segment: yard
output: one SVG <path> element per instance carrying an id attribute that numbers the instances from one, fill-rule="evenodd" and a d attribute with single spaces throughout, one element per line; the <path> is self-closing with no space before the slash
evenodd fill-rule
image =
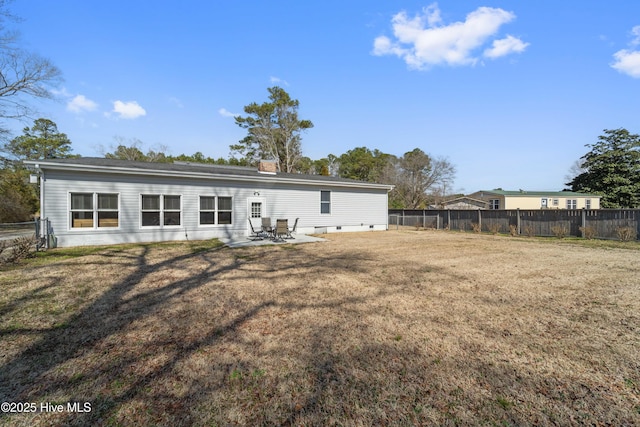
<path id="1" fill-rule="evenodd" d="M 50 251 L 18 268 L 0 270 L 0 402 L 13 402 L 12 410 L 37 408 L 37 413 L 0 414 L 0 424 L 13 425 L 430 425 L 640 425 L 640 253 L 635 242 L 627 248 L 588 246 L 552 239 L 543 240 L 456 232 L 407 230 L 326 235 L 327 242 L 228 249 L 209 243 L 175 243 Z"/>

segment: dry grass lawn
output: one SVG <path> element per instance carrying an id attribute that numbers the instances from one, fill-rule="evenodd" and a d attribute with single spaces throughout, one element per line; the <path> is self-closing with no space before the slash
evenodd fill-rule
<path id="1" fill-rule="evenodd" d="M 325 235 L 327 242 L 232 249 L 196 247 L 191 243 L 143 245 L 50 252 L 17 268 L 0 271 L 0 401 L 64 404 L 90 402 L 90 413 L 0 414 L 0 424 L 21 425 L 509 425 L 640 425 L 640 250 L 584 246 L 556 241 L 438 231 L 392 231 Z"/>

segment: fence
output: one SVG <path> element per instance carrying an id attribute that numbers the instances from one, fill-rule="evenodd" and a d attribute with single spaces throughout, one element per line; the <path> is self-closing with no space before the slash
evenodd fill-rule
<path id="1" fill-rule="evenodd" d="M 43 248 L 49 248 L 51 245 L 51 241 L 54 236 L 50 232 L 50 223 L 48 218 L 37 218 L 32 221 L 13 223 L 0 223 L 0 241 L 6 240 L 10 241 L 22 237 L 33 237 L 36 244 L 36 250 Z"/>
<path id="2" fill-rule="evenodd" d="M 640 209 L 625 209 L 573 210 L 557 209 L 523 210 L 413 210 L 389 209 L 389 228 L 404 226 L 457 230 L 472 230 L 476 228 L 481 231 L 503 233 L 514 232 L 531 236 L 556 236 L 561 233 L 567 236 L 588 237 L 603 239 L 637 239 L 640 235 Z"/>

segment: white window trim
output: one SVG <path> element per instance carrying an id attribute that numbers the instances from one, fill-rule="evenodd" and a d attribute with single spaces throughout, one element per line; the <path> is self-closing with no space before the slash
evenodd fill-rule
<path id="1" fill-rule="evenodd" d="M 226 227 L 234 225 L 234 200 L 233 196 L 227 195 L 217 195 L 215 204 L 216 208 L 214 220 L 215 224 L 220 227 Z M 231 224 L 221 224 L 218 222 L 219 218 L 219 212 L 231 212 Z M 219 205 L 219 197 L 227 198 L 231 199 L 231 210 L 225 210 L 221 211 Z"/>
<path id="2" fill-rule="evenodd" d="M 71 191 L 67 193 L 67 231 L 74 232 L 90 230 L 119 230 L 121 227 L 121 198 L 119 192 L 99 191 Z M 90 211 L 85 209 L 80 209 L 72 210 L 71 206 L 72 198 L 72 194 L 92 194 L 92 201 L 93 223 L 92 227 L 72 227 L 73 219 L 73 211 Z M 118 227 L 98 227 L 98 212 L 118 212 Z M 98 194 L 115 194 L 117 198 L 118 209 L 112 210 L 114 209 L 105 210 L 107 209 L 98 210 Z"/>
<path id="3" fill-rule="evenodd" d="M 148 193 L 139 193 L 139 207 L 138 211 L 139 215 L 139 228 L 144 230 L 168 228 L 169 229 L 184 228 L 184 215 L 183 202 L 184 196 L 180 193 L 156 193 L 150 192 Z M 143 196 L 159 196 L 159 225 L 151 226 L 143 226 L 142 223 L 143 206 L 142 199 Z M 180 196 L 180 225 L 164 225 L 164 196 Z M 170 210 L 167 212 L 179 212 L 176 210 Z"/>
<path id="4" fill-rule="evenodd" d="M 320 190 L 319 195 L 319 200 L 320 204 L 319 208 L 319 212 L 321 216 L 331 216 L 333 212 L 332 199 L 333 199 L 331 190 Z M 323 201 L 322 198 L 322 193 L 324 192 L 328 192 L 329 194 L 329 201 L 327 202 Z M 322 212 L 322 208 L 323 204 L 328 204 L 329 208 L 329 213 L 324 213 Z"/>
<path id="5" fill-rule="evenodd" d="M 199 193 L 197 202 L 198 204 L 198 216 L 197 220 L 198 224 L 198 227 L 208 228 L 225 227 L 230 226 L 234 224 L 234 197 L 229 195 L 200 194 Z M 220 212 L 219 205 L 219 197 L 227 198 L 231 198 L 231 224 L 220 224 L 218 221 L 218 213 Z M 200 209 L 200 197 L 214 197 L 214 210 L 204 210 L 204 211 Z M 200 224 L 200 212 L 213 212 L 214 216 L 214 224 Z M 230 212 L 226 210 L 222 212 Z"/>

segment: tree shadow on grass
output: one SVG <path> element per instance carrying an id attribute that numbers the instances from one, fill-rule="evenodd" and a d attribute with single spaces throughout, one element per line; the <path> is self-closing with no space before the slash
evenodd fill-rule
<path id="1" fill-rule="evenodd" d="M 199 288 L 220 286 L 217 277 L 234 270 L 240 271 L 253 261 L 234 256 L 231 249 L 179 255 L 153 263 L 149 262 L 151 247 L 142 247 L 134 257 L 130 251 L 109 254 L 104 256 L 123 259 L 133 270 L 67 321 L 63 327 L 55 327 L 44 331 L 44 335 L 14 358 L 6 361 L 0 367 L 0 396 L 2 401 L 21 402 L 89 402 L 93 405 L 90 413 L 41 414 L 40 422 L 83 425 L 101 423 L 114 418 L 123 404 L 144 400 L 152 387 L 192 355 L 224 338 L 233 341 L 238 328 L 265 310 L 278 305 L 277 301 L 266 299 L 252 303 L 242 303 L 242 309 L 232 316 L 211 319 L 211 324 L 194 339 L 170 338 L 165 345 L 176 347 L 160 362 L 145 367 L 144 372 L 128 372 L 127 366 L 144 365 L 143 356 L 124 352 L 114 364 L 107 363 L 111 351 L 119 351 L 118 344 L 110 341 L 124 333 L 134 324 L 160 312 L 168 310 L 186 294 Z M 300 259 L 294 262 L 284 258 L 276 270 L 277 274 L 307 274 L 308 268 L 327 273 L 343 269 L 358 270 L 353 265 L 342 260 L 320 255 L 316 258 Z M 146 421 L 164 423 L 189 424 L 190 410 L 184 407 L 184 399 L 172 404 L 172 396 L 165 396 L 156 407 L 162 414 L 157 414 Z M 200 264 L 187 275 L 155 287 L 138 289 L 141 282 L 158 273 L 189 270 L 189 263 L 197 259 Z M 196 406 L 204 389 L 209 394 L 212 387 L 226 387 L 227 383 L 197 385 L 197 381 L 185 392 Z M 82 365 L 68 370 L 75 360 L 82 361 L 85 357 L 102 359 L 102 369 L 87 371 Z M 364 255 L 353 253 L 350 259 L 356 262 L 365 260 Z M 231 284 L 240 283 L 245 276 L 241 274 Z M 17 310 L 21 301 L 17 301 L 9 310 Z M 291 270 L 301 268 L 306 273 L 295 273 Z M 112 384 L 105 384 L 110 375 L 113 379 Z M 0 420 L 15 415 L 3 414 Z"/>

